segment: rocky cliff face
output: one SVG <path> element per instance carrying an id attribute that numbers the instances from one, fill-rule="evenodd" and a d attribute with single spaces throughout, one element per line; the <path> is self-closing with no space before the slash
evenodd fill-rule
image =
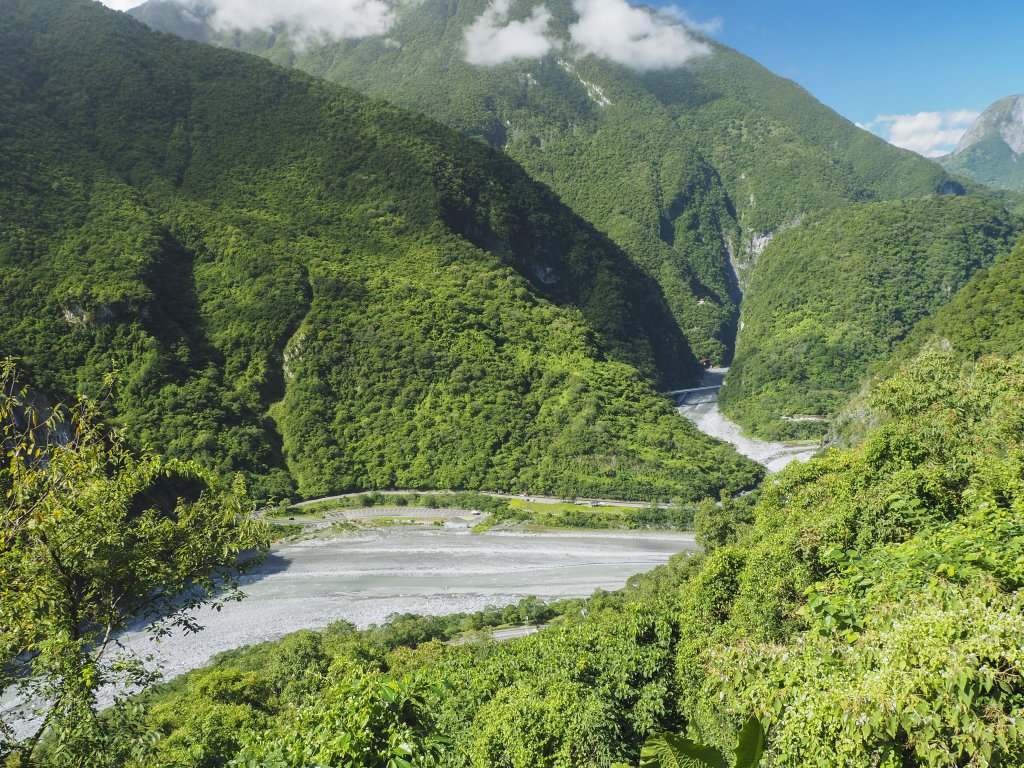
<path id="1" fill-rule="evenodd" d="M 953 153 L 937 160 L 949 170 L 958 173 L 996 188 L 1024 192 L 1024 95 L 1015 95 L 999 100 L 985 111 L 963 137 Z"/>
<path id="2" fill-rule="evenodd" d="M 954 151 L 955 156 L 984 141 L 997 138 L 1007 145 L 1016 157 L 1024 153 L 1024 94 L 1004 98 L 989 107 L 978 119 L 963 137 Z"/>

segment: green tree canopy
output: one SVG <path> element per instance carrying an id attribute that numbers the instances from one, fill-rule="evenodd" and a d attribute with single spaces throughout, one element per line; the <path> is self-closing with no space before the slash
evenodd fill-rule
<path id="1" fill-rule="evenodd" d="M 12 713 L 0 715 L 0 752 L 19 753 L 21 765 L 30 765 L 43 733 L 51 733 L 49 748 L 57 753 L 82 754 L 105 749 L 104 723 L 97 717 L 99 691 L 108 685 L 115 695 L 153 679 L 142 662 L 119 645 L 118 634 L 136 620 L 151 620 L 154 633 L 198 629 L 193 609 L 210 601 L 237 598 L 237 573 L 257 561 L 262 538 L 260 527 L 248 517 L 243 485 L 224 486 L 194 464 L 129 451 L 117 431 L 108 431 L 96 420 L 94 404 L 84 400 L 69 408 L 45 408 L 19 385 L 9 360 L 0 373 L 0 441 L 4 453 L 0 474 L 0 691 L 17 696 L 36 715 L 29 734 L 19 744 Z"/>

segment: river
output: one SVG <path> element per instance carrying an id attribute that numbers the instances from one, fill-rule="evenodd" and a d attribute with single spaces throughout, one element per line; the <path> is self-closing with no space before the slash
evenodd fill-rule
<path id="1" fill-rule="evenodd" d="M 442 615 L 511 604 L 528 595 L 549 599 L 587 596 L 597 589 L 620 589 L 629 577 L 664 563 L 674 552 L 699 550 L 691 534 L 614 531 L 526 533 L 507 530 L 473 534 L 468 523 L 450 522 L 443 526 L 401 526 L 381 528 L 341 537 L 315 538 L 274 547 L 266 561 L 241 582 L 246 600 L 226 604 L 220 611 L 205 609 L 197 615 L 203 631 L 191 635 L 174 634 L 155 643 L 141 625 L 119 638 L 127 649 L 142 656 L 152 655 L 168 679 L 203 665 L 218 652 L 271 640 L 301 629 L 322 627 L 339 620 L 348 620 L 361 628 L 382 623 L 395 613 Z M 717 392 L 727 369 L 710 369 L 698 389 L 680 396 L 679 411 L 703 432 L 733 444 L 739 452 L 776 471 L 795 460 L 806 460 L 817 451 L 817 446 L 800 446 L 749 439 L 717 409 Z M 5 709 L 13 704 L 9 699 L 1 704 Z"/>
<path id="2" fill-rule="evenodd" d="M 734 445 L 739 453 L 765 466 L 769 472 L 777 472 L 794 461 L 807 461 L 821 449 L 818 445 L 799 444 L 765 441 L 744 436 L 739 426 L 722 415 L 718 406 L 718 389 L 724 381 L 728 368 L 713 368 L 707 370 L 697 388 L 677 391 L 677 410 L 696 425 L 700 431 Z"/>
<path id="3" fill-rule="evenodd" d="M 199 615 L 204 631 L 186 636 L 178 634 L 154 644 L 140 627 L 122 640 L 137 653 L 156 653 L 168 678 L 203 664 L 215 653 L 243 645 L 271 640 L 300 629 L 321 627 L 343 618 L 361 627 L 382 623 L 394 613 L 443 614 L 478 611 L 489 605 L 504 606 L 531 594 L 546 599 L 587 596 L 597 589 L 620 589 L 629 577 L 664 563 L 677 551 L 698 549 L 690 534 L 617 531 L 532 533 L 501 531 L 473 534 L 467 526 L 401 526 L 377 529 L 342 538 L 313 539 L 274 547 L 266 562 L 242 582 L 246 600 L 225 605 L 219 613 L 208 609 Z"/>
<path id="4" fill-rule="evenodd" d="M 155 643 L 142 625 L 119 637 L 125 648 L 141 657 L 152 655 L 168 679 L 205 664 L 214 654 L 245 645 L 272 640 L 301 629 L 320 628 L 344 618 L 361 628 L 382 623 L 395 613 L 442 614 L 478 611 L 490 605 L 505 606 L 531 594 L 546 599 L 590 596 L 595 589 L 620 589 L 629 577 L 666 562 L 674 552 L 698 550 L 691 534 L 618 531 L 542 532 L 491 531 L 474 535 L 468 523 L 449 523 L 442 527 L 427 525 L 385 527 L 342 537 L 309 539 L 273 547 L 267 560 L 241 582 L 247 599 L 225 604 L 220 612 L 206 608 L 197 615 L 204 630 L 187 636 L 178 632 Z M 34 720 L 30 717 L 14 723 L 20 736 L 26 736 Z M 10 695 L 0 698 L 0 709 L 17 710 L 17 703 Z M 108 704 L 112 691 L 103 691 L 100 700 Z"/>

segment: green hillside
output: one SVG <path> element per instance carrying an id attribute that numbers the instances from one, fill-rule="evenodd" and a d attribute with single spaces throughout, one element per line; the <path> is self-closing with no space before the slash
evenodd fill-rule
<path id="1" fill-rule="evenodd" d="M 640 73 L 593 55 L 581 58 L 559 53 L 487 67 L 467 64 L 464 32 L 488 7 L 486 0 L 431 0 L 402 6 L 388 35 L 325 43 L 316 39 L 297 46 L 285 28 L 247 33 L 196 26 L 177 5 L 151 0 L 132 13 L 157 28 L 241 49 L 424 112 L 464 132 L 498 146 L 612 240 L 661 285 L 669 305 L 696 355 L 719 363 L 731 358 L 740 294 L 731 261 L 741 273 L 755 259 L 762 237 L 808 213 L 864 200 L 920 196 L 957 186 L 933 163 L 889 145 L 836 115 L 792 82 L 781 79 L 740 54 L 707 40 L 711 54 L 669 71 Z M 550 2 L 550 36 L 563 39 L 577 14 L 568 0 Z M 533 4 L 512 3 L 508 18 L 526 18 Z M 195 17 L 205 17 L 200 3 Z"/>
<path id="2" fill-rule="evenodd" d="M 643 74 L 591 57 L 472 68 L 462 59 L 461 36 L 484 0 L 404 3 L 391 38 L 293 47 L 284 29 L 249 35 L 218 33 L 165 4 L 146 6 L 180 31 L 255 51 L 402 102 L 399 107 L 258 58 L 161 34 L 89 0 L 0 0 L 0 539 L 0 767 L 42 768 L 665 768 L 643 745 L 656 734 L 679 734 L 708 745 L 706 765 L 725 768 L 743 723 L 763 723 L 764 755 L 734 761 L 749 768 L 1020 768 L 1024 754 L 1024 223 L 994 198 L 970 195 L 935 164 L 884 144 L 837 117 L 798 88 L 721 46 L 683 69 Z M 235 580 L 265 554 L 264 530 L 235 471 L 263 497 L 385 487 L 461 488 L 696 502 L 664 510 L 664 517 L 691 515 L 698 551 L 682 552 L 618 590 L 548 605 L 533 597 L 464 617 L 399 616 L 362 632 L 344 622 L 233 650 L 161 687 L 142 661 L 151 646 L 117 634 L 136 620 L 156 619 L 155 634 L 199 629 L 189 609 L 208 598 L 234 599 Z M 697 431 L 656 391 L 693 380 L 702 358 L 729 360 L 734 329 L 740 329 L 722 408 L 759 434 L 805 436 L 821 424 L 781 417 L 832 415 L 865 380 L 847 442 L 772 475 Z M 537 632 L 497 643 L 479 630 L 527 623 Z M 29 724 L 12 697 L 35 690 L 41 718 Z M 563 34 L 576 12 L 559 0 L 551 26 Z M 96 397 L 65 413 L 47 406 L 79 392 Z M 320 579 L 277 554 L 285 578 Z M 661 511 L 632 509 L 637 526 Z"/>
<path id="3" fill-rule="evenodd" d="M 954 350 L 970 359 L 990 354 L 1010 356 L 1024 351 L 1024 241 L 1011 252 L 998 256 L 991 266 L 976 273 L 963 289 L 947 304 L 934 314 L 918 323 L 905 342 L 898 347 L 894 356 L 897 361 L 904 362 L 928 346 Z"/>
<path id="4" fill-rule="evenodd" d="M 893 767 L 1018 766 L 1024 761 L 1024 661 L 1022 488 L 1024 361 L 988 358 L 965 367 L 951 355 L 928 355 L 875 390 L 869 403 L 880 425 L 857 447 L 791 466 L 766 487 L 738 539 L 697 557 L 676 556 L 669 564 L 632 580 L 625 590 L 545 611 L 527 601 L 504 612 L 446 619 L 402 617 L 379 629 L 358 634 L 344 624 L 231 653 L 209 669 L 191 673 L 150 699 L 147 716 L 127 723 L 111 740 L 127 756 L 111 765 L 209 765 L 303 766 L 310 763 L 382 768 L 397 757 L 425 767 L 596 768 L 620 759 L 636 766 L 640 746 L 651 733 L 669 729 L 730 749 L 737 729 L 752 712 L 767 726 L 767 753 L 762 765 L 796 768 L 808 766 Z M 549 629 L 518 641 L 448 645 L 441 641 L 460 631 L 524 617 L 551 621 Z"/>
<path id="5" fill-rule="evenodd" d="M 101 397 L 114 386 L 108 407 L 133 443 L 251 476 L 259 495 L 315 494 L 355 487 L 527 488 L 561 494 L 693 498 L 751 486 L 761 471 L 679 418 L 653 388 L 684 380 L 696 365 L 655 284 L 615 246 L 499 153 L 413 114 L 248 57 L 154 34 L 137 22 L 85 0 L 2 0 L 5 23 L 0 30 L 0 169 L 0 353 L 18 357 L 36 388 L 56 396 L 81 391 Z"/>
<path id="6" fill-rule="evenodd" d="M 997 203 L 975 197 L 934 197 L 915 201 L 870 203 L 806 218 L 800 226 L 779 235 L 764 251 L 745 298 L 735 360 L 719 399 L 724 412 L 757 434 L 779 439 L 819 435 L 828 427 L 823 421 L 783 419 L 796 416 L 831 416 L 841 407 L 874 362 L 884 360 L 917 323 L 953 299 L 975 271 L 992 264 L 997 255 L 1012 249 L 1019 223 Z"/>

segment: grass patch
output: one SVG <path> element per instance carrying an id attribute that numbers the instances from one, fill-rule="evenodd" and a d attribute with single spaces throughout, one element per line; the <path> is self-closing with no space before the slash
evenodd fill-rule
<path id="1" fill-rule="evenodd" d="M 534 530 L 555 529 L 646 529 L 692 530 L 694 504 L 674 505 L 663 509 L 654 504 L 643 507 L 632 507 L 603 503 L 565 501 L 554 503 L 546 503 L 520 498 L 497 498 L 474 492 L 444 492 L 413 492 L 401 494 L 368 493 L 296 506 L 281 507 L 266 512 L 269 518 L 280 519 L 321 520 L 338 511 L 370 510 L 376 507 L 415 507 L 431 509 L 451 509 L 483 512 L 487 516 L 471 528 L 475 532 L 482 532 L 501 524 L 530 525 Z M 410 520 L 400 516 L 388 515 L 358 522 L 361 527 L 378 527 L 388 525 L 410 524 Z M 423 517 L 416 519 L 415 524 L 444 524 L 440 518 Z"/>

